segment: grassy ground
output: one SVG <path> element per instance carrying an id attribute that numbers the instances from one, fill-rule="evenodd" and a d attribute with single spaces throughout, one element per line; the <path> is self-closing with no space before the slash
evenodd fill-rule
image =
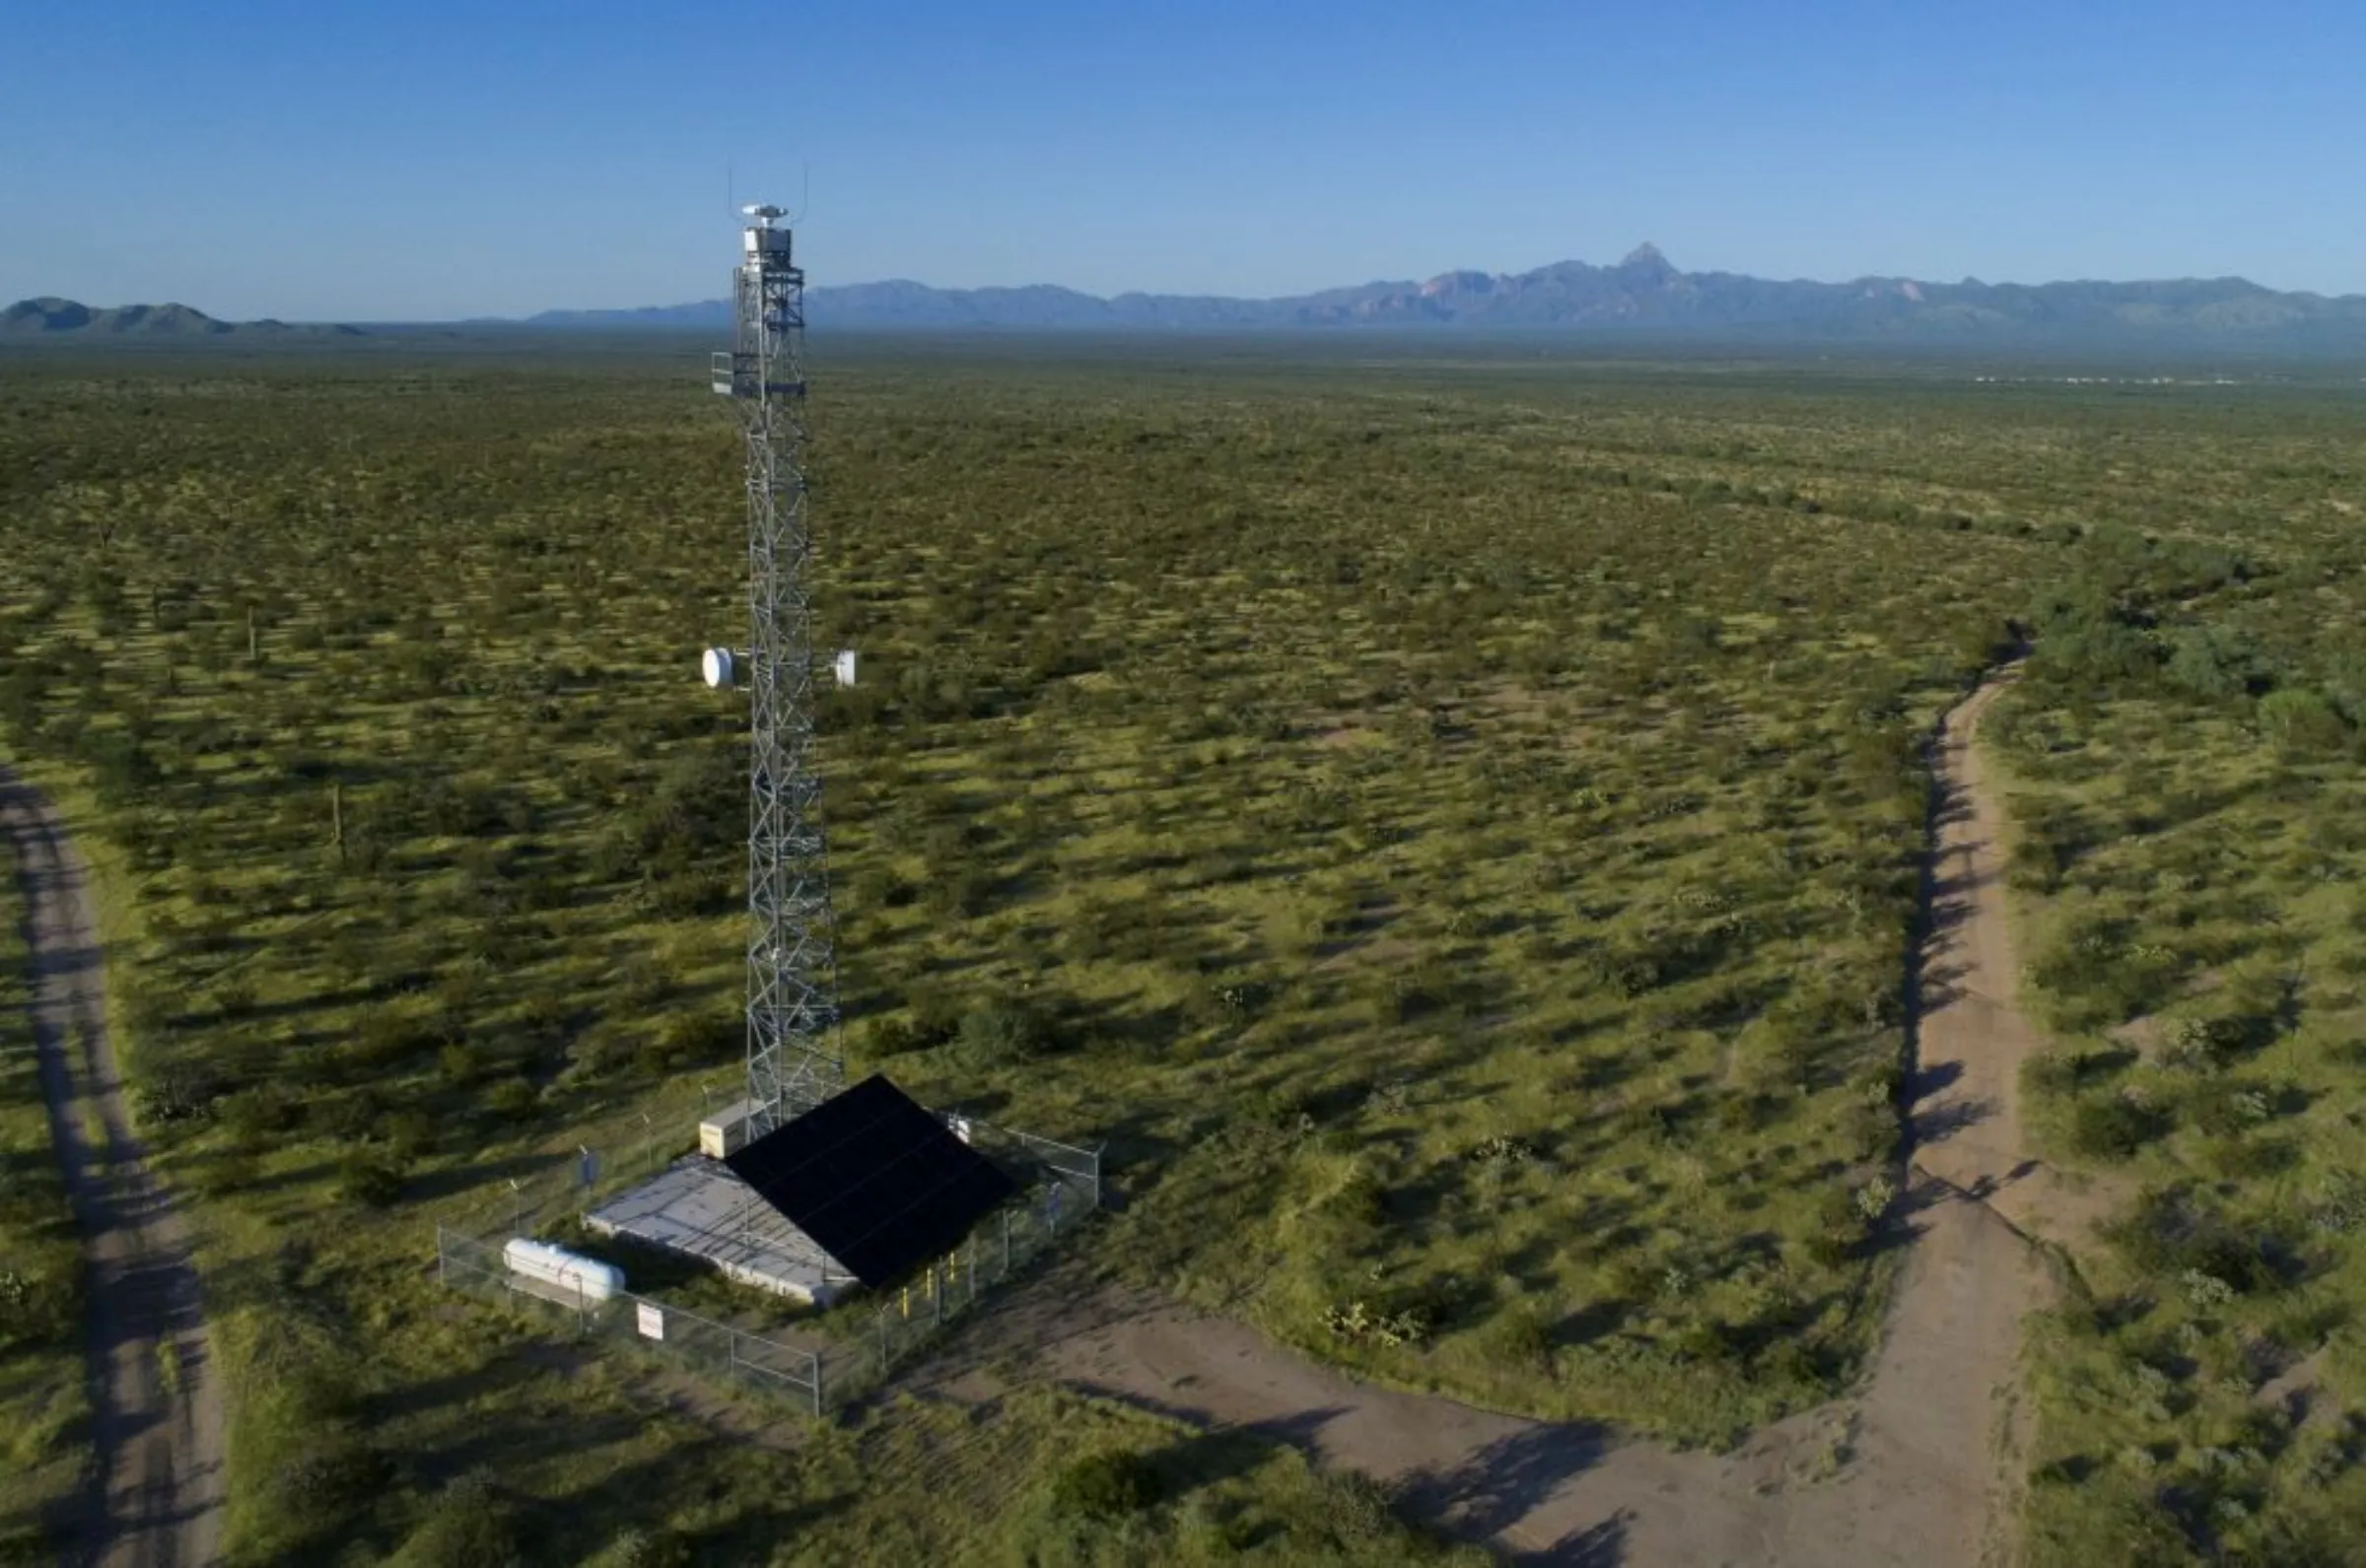
<path id="1" fill-rule="evenodd" d="M 2365 542 L 2343 521 L 2316 538 L 2295 519 L 2257 542 L 2278 558 L 2273 578 L 2148 605 L 2127 602 L 2106 625 L 2074 612 L 1996 735 L 2022 826 L 2013 869 L 2033 939 L 2027 974 L 2061 1044 L 2031 1069 L 2029 1085 L 2055 1152 L 2124 1194 L 2106 1246 L 2084 1261 L 2088 1291 L 2044 1325 L 2033 1533 L 2041 1560 L 2290 1564 L 2366 1562 L 2366 1352 L 2357 1314 L 2366 1268 L 2353 1237 L 2366 1221 L 2366 1118 L 2358 1097 L 2366 1057 L 2366 783 L 2355 733 L 2366 664 L 2355 572 Z M 2325 452 L 2334 466 L 2366 456 L 2355 438 Z"/>
<path id="2" fill-rule="evenodd" d="M 1390 1380 L 1707 1441 L 1844 1387 L 1869 1345 L 1884 1278 L 1865 1222 L 1897 1139 L 1898 999 L 1922 798 L 1915 737 L 2050 587 L 2120 567 L 2185 594 L 2231 580 L 2204 539 L 2321 486 L 2284 431 L 2333 394 L 2007 392 L 1922 372 L 1422 360 L 1358 367 L 1205 351 L 1148 362 L 1099 350 L 1040 358 L 850 357 L 815 370 L 823 641 L 862 648 L 865 679 L 823 715 L 850 1052 L 929 1097 L 1109 1150 L 1128 1206 L 1095 1239 L 1110 1267 L 1253 1316 L 1283 1336 Z M 112 858 L 121 1015 L 146 1125 L 198 1210 L 234 1386 L 235 1534 L 249 1559 L 423 1545 L 459 1478 L 498 1464 L 511 1529 L 580 1533 L 640 1528 L 713 1545 L 783 1535 L 758 1483 L 686 1513 L 661 1490 L 583 1481 L 706 1451 L 689 1426 L 614 1421 L 533 1469 L 580 1394 L 522 1358 L 518 1329 L 434 1293 L 420 1213 L 487 1193 L 593 1130 L 613 1148 L 737 1065 L 739 747 L 733 710 L 694 684 L 695 649 L 738 632 L 734 433 L 689 374 L 655 352 L 634 361 L 20 361 L 0 409 L 0 526 L 23 571 L 0 587 L 0 729 Z M 1203 1510 L 1314 1484 L 1275 1458 L 1112 1532 L 1159 1554 Z M 751 1476 L 823 1464 L 839 1438 L 733 1454 Z M 1317 1490 L 1303 1506 L 1342 1519 L 1362 1505 Z"/>
<path id="3" fill-rule="evenodd" d="M 88 1409 L 81 1326 L 81 1260 L 71 1211 L 52 1146 L 28 1008 L 30 999 L 15 862 L 8 846 L 0 842 L 0 1563 L 55 1562 L 60 1526 L 71 1519 L 88 1455 Z"/>

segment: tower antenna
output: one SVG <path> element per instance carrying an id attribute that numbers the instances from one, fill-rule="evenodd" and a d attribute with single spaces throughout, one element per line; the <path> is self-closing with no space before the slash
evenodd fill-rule
<path id="1" fill-rule="evenodd" d="M 744 433 L 749 560 L 749 644 L 743 654 L 716 648 L 704 655 L 709 684 L 747 687 L 750 704 L 746 1057 L 751 1138 L 761 1136 L 833 1096 L 845 1085 L 837 1044 L 838 1000 L 831 905 L 820 816 L 814 711 L 815 672 L 808 572 L 811 544 L 806 508 L 802 271 L 793 262 L 792 232 L 777 205 L 745 205 L 740 265 L 734 270 L 734 348 L 713 356 L 712 387 L 733 399 Z"/>

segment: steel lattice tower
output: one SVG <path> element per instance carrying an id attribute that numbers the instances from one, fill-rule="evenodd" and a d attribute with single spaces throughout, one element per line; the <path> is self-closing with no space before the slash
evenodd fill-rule
<path id="1" fill-rule="evenodd" d="M 750 1136 L 760 1136 L 839 1091 L 845 1083 L 837 1037 L 838 1011 L 832 918 L 819 800 L 814 713 L 815 669 L 807 571 L 811 544 L 806 509 L 802 274 L 792 258 L 792 235 L 778 207 L 750 206 L 734 282 L 735 348 L 714 357 L 713 387 L 734 399 L 744 431 L 749 553 L 750 641 L 740 672 L 734 655 L 721 649 L 708 653 L 709 681 L 748 687 L 751 711 L 746 1043 Z"/>

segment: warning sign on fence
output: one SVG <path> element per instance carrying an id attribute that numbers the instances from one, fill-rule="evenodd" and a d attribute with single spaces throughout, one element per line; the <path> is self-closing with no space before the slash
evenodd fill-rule
<path id="1" fill-rule="evenodd" d="M 647 1302 L 637 1303 L 637 1326 L 640 1335 L 656 1340 L 663 1340 L 663 1312 L 658 1307 Z"/>

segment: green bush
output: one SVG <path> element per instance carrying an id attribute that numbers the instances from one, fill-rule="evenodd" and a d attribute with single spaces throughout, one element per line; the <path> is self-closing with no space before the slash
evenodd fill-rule
<path id="1" fill-rule="evenodd" d="M 864 1056 L 872 1060 L 882 1060 L 926 1048 L 930 1043 L 909 1019 L 890 1016 L 869 1020 L 863 1027 L 860 1036 Z"/>
<path id="2" fill-rule="evenodd" d="M 998 999 L 975 1007 L 962 1016 L 958 1036 L 959 1047 L 970 1060 L 982 1066 L 1002 1066 L 1032 1058 L 1047 1049 L 1049 1042 L 1045 1023 L 1037 1010 L 1022 1002 Z"/>
<path id="3" fill-rule="evenodd" d="M 513 1568 L 528 1560 L 515 1510 L 486 1474 L 473 1471 L 445 1488 L 432 1502 L 426 1518 L 390 1561 L 397 1568 Z"/>
<path id="4" fill-rule="evenodd" d="M 345 1201 L 376 1208 L 389 1207 L 401 1198 L 407 1182 L 407 1170 L 404 1164 L 390 1153 L 373 1149 L 358 1149 L 343 1157 L 337 1167 L 337 1194 Z"/>
<path id="5" fill-rule="evenodd" d="M 2277 1091 L 2267 1085 L 2238 1079 L 2204 1084 L 2188 1099 L 2188 1114 L 2193 1125 L 2202 1131 L 2217 1137 L 2242 1134 L 2270 1121 L 2277 1113 Z"/>
<path id="6" fill-rule="evenodd" d="M 43 1243 L 27 1240 L 8 1215 L 11 1256 L 0 1263 L 0 1346 L 64 1344 L 73 1337 L 82 1308 L 81 1268 L 78 1251 L 70 1242 Z"/>
<path id="7" fill-rule="evenodd" d="M 2215 1197 L 2198 1189 L 2182 1188 L 2147 1192 L 2112 1232 L 2113 1239 L 2135 1267 L 2163 1281 L 2175 1281 L 2191 1271 L 2221 1281 L 2241 1296 L 2273 1290 L 2298 1274 L 2294 1238 L 2280 1229 L 2242 1219 L 2223 1208 Z"/>
<path id="8" fill-rule="evenodd" d="M 536 1103 L 536 1093 L 531 1083 L 520 1076 L 508 1076 L 493 1084 L 484 1095 L 484 1106 L 496 1116 L 509 1121 L 522 1120 L 531 1112 Z"/>
<path id="9" fill-rule="evenodd" d="M 1157 1502 L 1163 1490 L 1159 1476 L 1139 1455 L 1121 1451 L 1109 1451 L 1087 1456 L 1059 1470 L 1052 1483 L 1051 1498 L 1054 1511 L 1067 1518 L 1111 1519 L 1142 1511 Z"/>
<path id="10" fill-rule="evenodd" d="M 2187 627 L 2170 636 L 2170 652 L 2164 675 L 2171 685 L 2205 701 L 2223 701 L 2242 696 L 2249 690 L 2249 659 L 2245 650 L 2232 646 L 2210 628 Z"/>
<path id="11" fill-rule="evenodd" d="M 258 1148 L 297 1125 L 302 1108 L 293 1093 L 276 1082 L 264 1082 L 218 1102 L 221 1123 L 242 1147 Z"/>
<path id="12" fill-rule="evenodd" d="M 2339 754 L 2348 744 L 2350 729 L 2335 707 L 2317 691 L 2303 688 L 2286 688 L 2270 693 L 2258 704 L 2262 730 L 2278 749 L 2289 756 L 2306 758 Z"/>
<path id="13" fill-rule="evenodd" d="M 2084 1158 L 2112 1161 L 2127 1160 L 2146 1144 L 2163 1136 L 2171 1128 L 2171 1119 L 2159 1109 L 2144 1105 L 2123 1094 L 2113 1093 L 2082 1099 L 2073 1108 L 2068 1138 L 2071 1151 Z"/>
<path id="14" fill-rule="evenodd" d="M 270 1500 L 284 1527 L 300 1529 L 310 1522 L 330 1518 L 371 1500 L 391 1478 L 395 1467 L 385 1454 L 341 1423 L 329 1422 L 312 1427 L 306 1442 L 268 1477 Z"/>

